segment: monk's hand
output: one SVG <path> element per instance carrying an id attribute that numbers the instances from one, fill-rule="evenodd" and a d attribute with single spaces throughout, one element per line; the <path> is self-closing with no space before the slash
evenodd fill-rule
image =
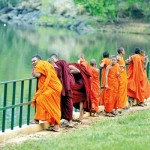
<path id="1" fill-rule="evenodd" d="M 36 103 L 36 100 L 34 99 L 31 100 L 33 101 L 31 102 Z"/>
<path id="2" fill-rule="evenodd" d="M 105 87 L 107 90 L 109 88 L 108 84 L 106 84 Z"/>
<path id="3" fill-rule="evenodd" d="M 148 56 L 145 56 L 145 61 L 148 62 L 149 62 L 149 60 Z"/>

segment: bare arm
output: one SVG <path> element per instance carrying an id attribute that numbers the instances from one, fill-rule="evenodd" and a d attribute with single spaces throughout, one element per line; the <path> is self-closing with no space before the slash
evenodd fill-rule
<path id="1" fill-rule="evenodd" d="M 105 62 L 103 62 L 99 64 L 101 68 L 103 68 L 105 64 Z"/>
<path id="2" fill-rule="evenodd" d="M 144 69 L 146 69 L 148 64 L 149 60 L 148 56 L 143 57 L 145 58 L 145 64 Z"/>
<path id="3" fill-rule="evenodd" d="M 109 89 L 107 88 L 109 88 L 108 83 L 108 76 L 109 70 L 111 66 L 109 64 L 106 68 L 105 77 L 105 88 Z"/>
<path id="4" fill-rule="evenodd" d="M 128 64 L 132 61 L 132 57 L 130 55 L 129 58 L 125 60 L 125 63 Z"/>
<path id="5" fill-rule="evenodd" d="M 69 66 L 70 70 L 72 74 L 76 74 L 80 73 L 80 70 L 75 67 L 76 66 L 70 65 Z"/>

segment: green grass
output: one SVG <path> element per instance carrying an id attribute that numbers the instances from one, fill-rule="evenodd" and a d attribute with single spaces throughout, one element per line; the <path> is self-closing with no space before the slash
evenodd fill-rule
<path id="1" fill-rule="evenodd" d="M 53 137 L 52 136 L 40 138 L 39 140 L 27 141 L 19 145 L 15 146 L 13 146 L 5 147 L 4 150 L 58 150 L 81 150 L 79 149 L 86 150 L 109 150 L 107 149 L 114 150 L 146 150 L 150 149 L 150 110 L 145 110 L 147 111 L 138 112 L 134 114 L 130 114 L 122 116 L 119 117 L 114 119 L 110 118 L 109 119 L 101 120 L 92 125 L 91 127 L 87 128 L 78 129 L 74 131 L 69 132 L 60 134 Z"/>

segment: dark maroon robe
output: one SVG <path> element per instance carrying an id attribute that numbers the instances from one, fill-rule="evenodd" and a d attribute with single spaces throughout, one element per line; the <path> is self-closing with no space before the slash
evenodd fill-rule
<path id="1" fill-rule="evenodd" d="M 55 67 L 58 77 L 60 80 L 62 84 L 61 102 L 61 114 L 63 115 L 60 117 L 69 121 L 70 120 L 72 120 L 73 110 L 73 104 L 72 100 L 73 94 L 72 89 L 75 82 L 72 74 L 70 70 L 69 65 L 65 62 L 67 61 L 61 60 L 60 60 L 56 62 L 57 67 Z"/>
<path id="2" fill-rule="evenodd" d="M 79 74 L 75 74 L 73 75 L 75 79 L 75 83 L 73 89 L 73 104 L 75 108 L 79 108 L 79 104 L 82 100 L 84 102 L 84 106 L 83 106 L 86 111 L 90 111 L 91 107 L 90 92 L 90 74 L 86 71 L 85 67 L 79 64 L 75 63 L 72 63 L 70 64 L 74 66 L 81 71 L 80 72 Z"/>

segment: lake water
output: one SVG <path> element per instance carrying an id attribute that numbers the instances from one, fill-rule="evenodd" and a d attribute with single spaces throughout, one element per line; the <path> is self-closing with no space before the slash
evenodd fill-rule
<path id="1" fill-rule="evenodd" d="M 128 34 L 106 33 L 79 33 L 71 31 L 54 29 L 53 28 L 35 27 L 34 28 L 28 27 L 22 27 L 5 26 L 2 24 L 0 24 L 0 73 L 0 82 L 3 81 L 26 78 L 31 77 L 31 71 L 32 67 L 31 62 L 31 57 L 37 54 L 41 56 L 43 59 L 47 59 L 49 55 L 53 53 L 57 53 L 61 59 L 67 60 L 67 62 L 76 62 L 78 54 L 84 53 L 88 61 L 92 58 L 96 58 L 98 64 L 101 58 L 102 60 L 102 53 L 107 49 L 112 55 L 117 53 L 116 51 L 118 47 L 124 47 L 126 52 L 126 59 L 130 55 L 134 53 L 135 47 L 139 47 L 145 50 L 150 57 L 150 36 L 142 35 Z"/>
<path id="2" fill-rule="evenodd" d="M 145 50 L 150 57 L 150 50 L 149 52 L 150 44 L 150 36 L 142 35 L 129 34 L 107 33 L 98 32 L 96 33 L 79 33 L 71 31 L 66 30 L 40 27 L 24 27 L 4 26 L 4 24 L 0 24 L 0 81 L 7 81 L 11 80 L 27 78 L 32 77 L 31 72 L 32 68 L 31 61 L 31 57 L 38 54 L 45 60 L 53 53 L 59 54 L 60 59 L 64 59 L 68 62 L 76 62 L 79 54 L 84 53 L 88 62 L 92 58 L 97 59 L 97 65 L 102 58 L 102 54 L 105 50 L 109 51 L 111 55 L 117 55 L 117 47 L 124 47 L 126 52 L 126 58 L 134 53 L 135 47 L 139 47 Z M 10 128 L 11 109 L 7 111 L 7 120 L 6 124 L 7 128 Z M 3 87 L 0 86 L 0 107 L 4 106 L 3 105 Z M 15 111 L 16 115 L 15 116 L 15 124 L 18 124 L 19 112 L 19 108 L 16 108 Z M 12 90 L 7 90 L 11 92 L 8 95 L 8 100 L 7 104 L 11 105 L 12 95 Z M 16 103 L 19 103 L 20 98 L 20 94 L 16 97 Z M 0 121 L 1 122 L 2 118 L 2 111 L 0 111 Z M 34 113 L 34 109 L 32 109 L 32 113 L 31 117 L 32 119 Z M 25 101 L 27 101 L 27 95 L 25 95 Z M 25 107 L 24 114 L 25 114 L 27 109 Z M 19 86 L 18 88 L 19 93 L 20 93 Z M 0 130 L 2 124 L 0 123 Z"/>

